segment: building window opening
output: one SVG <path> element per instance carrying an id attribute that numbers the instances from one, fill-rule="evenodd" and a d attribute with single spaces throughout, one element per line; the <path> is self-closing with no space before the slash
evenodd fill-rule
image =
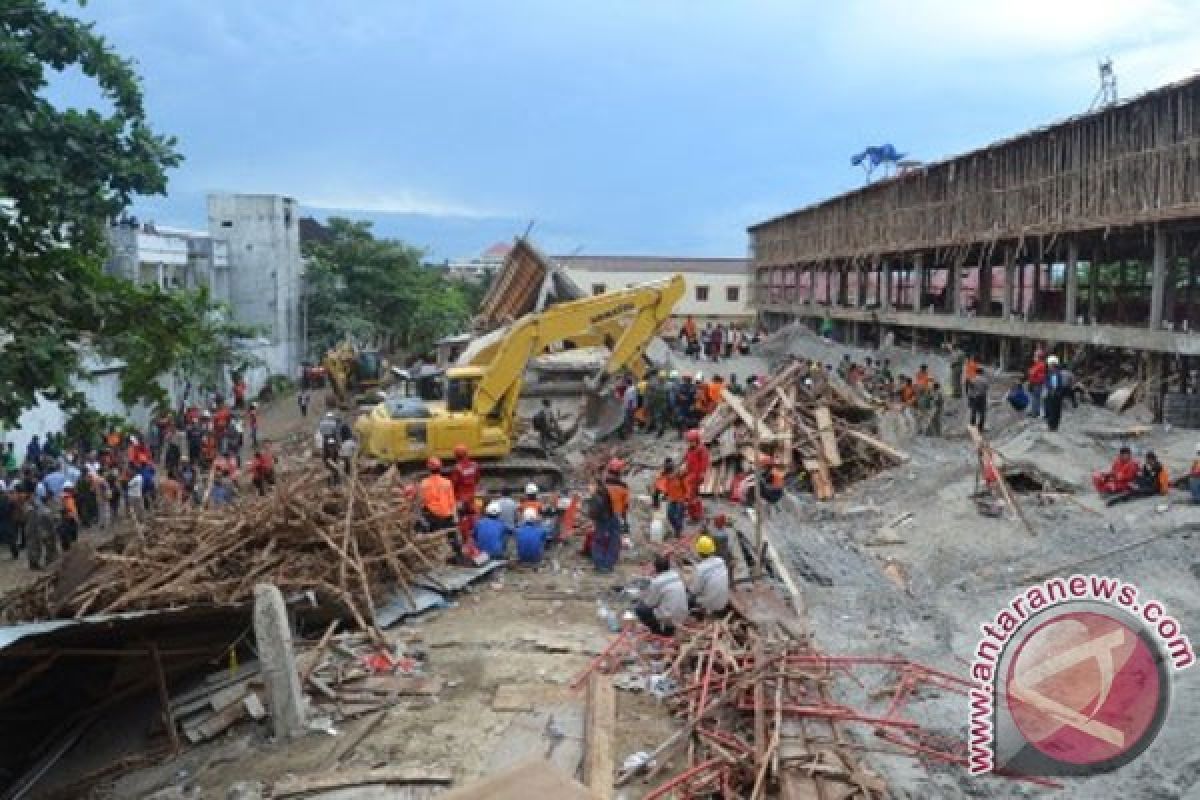
<path id="1" fill-rule="evenodd" d="M 606 285 L 602 283 L 592 284 L 592 292 L 593 296 L 604 294 L 606 291 Z"/>
<path id="2" fill-rule="evenodd" d="M 740 297 L 740 287 L 731 286 L 726 288 L 726 298 L 728 302 L 735 303 L 739 301 Z"/>
<path id="3" fill-rule="evenodd" d="M 697 302 L 707 302 L 709 298 L 709 286 L 695 286 L 695 298 Z"/>

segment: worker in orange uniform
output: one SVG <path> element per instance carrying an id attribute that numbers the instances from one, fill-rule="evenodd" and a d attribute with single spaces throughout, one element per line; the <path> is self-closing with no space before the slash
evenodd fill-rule
<path id="1" fill-rule="evenodd" d="M 760 454 L 758 461 L 758 472 L 757 481 L 751 485 L 746 493 L 746 505 L 754 508 L 755 500 L 755 491 L 761 491 L 762 500 L 771 508 L 775 507 L 783 497 L 784 491 L 784 471 L 776 465 L 774 460 L 769 454 Z"/>
<path id="2" fill-rule="evenodd" d="M 443 475 L 443 464 L 438 457 L 430 457 L 427 462 L 429 474 L 419 482 L 417 491 L 419 504 L 425 525 L 432 531 L 448 531 L 448 538 L 454 553 L 453 563 L 465 564 L 463 545 L 456 524 L 456 507 L 454 486 L 451 480 Z"/>
<path id="3" fill-rule="evenodd" d="M 455 498 L 461 509 L 469 506 L 473 507 L 480 475 L 480 469 L 478 463 L 470 459 L 468 449 L 465 445 L 460 443 L 454 446 L 455 464 L 449 476 L 454 488 Z"/>
<path id="4" fill-rule="evenodd" d="M 703 373 L 697 373 L 694 381 L 695 391 L 695 395 L 693 407 L 693 419 L 697 423 L 709 414 L 714 408 L 710 387 L 710 383 L 704 380 Z"/>
<path id="5" fill-rule="evenodd" d="M 922 392 L 931 388 L 932 380 L 927 364 L 921 364 L 915 376 L 914 383 L 918 392 Z"/>
<path id="6" fill-rule="evenodd" d="M 685 480 L 680 472 L 676 469 L 672 458 L 666 458 L 661 471 L 655 478 L 653 498 L 656 506 L 665 498 L 667 505 L 666 510 L 667 520 L 672 530 L 677 537 L 682 535 L 688 491 Z"/>
<path id="7" fill-rule="evenodd" d="M 420 505 L 424 519 L 431 531 L 455 527 L 455 495 L 453 483 L 441 473 L 443 466 L 440 458 L 432 457 L 426 462 L 429 473 L 420 483 L 418 490 Z"/>
<path id="8" fill-rule="evenodd" d="M 613 511 L 620 521 L 620 528 L 623 533 L 627 533 L 629 529 L 627 517 L 629 506 L 630 491 L 622 476 L 626 467 L 625 462 L 618 458 L 611 458 L 606 467 L 605 483 L 609 491 Z"/>
<path id="9" fill-rule="evenodd" d="M 687 448 L 684 457 L 684 479 L 687 490 L 688 508 L 689 516 L 694 520 L 703 519 L 703 506 L 699 493 L 700 489 L 711 463 L 711 457 L 707 447 L 702 443 L 700 430 L 693 428 L 686 432 Z"/>
<path id="10" fill-rule="evenodd" d="M 714 375 L 713 379 L 709 382 L 708 386 L 711 408 L 714 409 L 722 402 L 722 397 L 725 386 L 724 381 L 721 375 Z"/>

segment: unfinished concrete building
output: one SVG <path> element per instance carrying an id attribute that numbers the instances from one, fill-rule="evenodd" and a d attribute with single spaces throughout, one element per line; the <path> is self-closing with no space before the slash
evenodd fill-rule
<path id="1" fill-rule="evenodd" d="M 1006 368 L 1020 368 L 1035 343 L 1047 343 L 1073 358 L 1081 373 L 1113 361 L 1131 365 L 1156 398 L 1169 387 L 1186 393 L 1194 391 L 1191 357 L 1200 354 L 1197 258 L 1200 247 L 1200 77 L 1157 89 L 1132 100 L 1024 134 L 963 155 L 922 167 L 751 226 L 749 232 L 754 283 L 751 301 L 768 329 L 793 321 L 832 321 L 835 337 L 860 345 L 891 337 L 923 348 L 953 341 Z"/>

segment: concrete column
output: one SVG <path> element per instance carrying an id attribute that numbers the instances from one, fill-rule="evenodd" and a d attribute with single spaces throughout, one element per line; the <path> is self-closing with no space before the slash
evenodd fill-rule
<path id="1" fill-rule="evenodd" d="M 990 316 L 992 291 L 992 255 L 989 251 L 986 259 L 981 259 L 982 264 L 978 267 L 977 286 L 977 316 Z"/>
<path id="2" fill-rule="evenodd" d="M 1035 264 L 1033 266 L 1033 275 L 1028 308 L 1029 308 L 1028 319 L 1034 319 L 1039 311 L 1039 294 L 1042 288 L 1042 282 L 1041 278 L 1045 263 L 1045 247 L 1044 242 L 1039 238 L 1037 249 L 1037 255 Z"/>
<path id="3" fill-rule="evenodd" d="M 961 283 L 961 264 L 956 261 L 952 260 L 948 267 L 948 279 L 947 284 L 950 295 L 950 312 L 956 316 L 961 315 L 962 298 Z"/>
<path id="4" fill-rule="evenodd" d="M 1015 248 L 1010 247 L 1005 250 L 1004 271 L 1004 283 L 1002 301 L 1002 312 L 1005 319 L 1009 319 L 1014 309 L 1015 260 L 1016 256 Z"/>
<path id="5" fill-rule="evenodd" d="M 281 739 L 294 738 L 304 734 L 306 728 L 306 705 L 296 665 L 286 605 L 279 589 L 271 584 L 257 584 L 254 591 L 253 627 L 275 735 Z"/>
<path id="6" fill-rule="evenodd" d="M 1099 304 L 1099 289 L 1098 285 L 1099 265 L 1103 258 L 1103 252 L 1094 249 L 1089 256 L 1088 267 L 1089 273 L 1088 296 L 1088 312 L 1089 324 L 1098 324 Z"/>
<path id="7" fill-rule="evenodd" d="M 999 344 L 999 368 L 1006 371 L 1009 359 L 1009 347 L 1010 345 L 1008 337 L 1001 337 Z"/>
<path id="8" fill-rule="evenodd" d="M 1167 242 L 1165 233 L 1161 225 L 1155 225 L 1153 237 L 1152 285 L 1150 311 L 1148 325 L 1153 330 L 1162 330 L 1162 325 L 1167 274 Z"/>
<path id="9" fill-rule="evenodd" d="M 882 267 L 881 282 L 880 286 L 881 292 L 881 307 L 884 312 L 890 312 L 892 308 L 892 294 L 891 290 L 892 278 L 891 260 L 884 260 Z"/>
<path id="10" fill-rule="evenodd" d="M 923 256 L 922 254 L 916 254 L 913 259 L 914 267 L 913 306 L 915 311 L 919 312 L 923 310 L 922 296 L 925 285 L 925 270 Z"/>
<path id="11" fill-rule="evenodd" d="M 1066 272 L 1065 279 L 1065 323 L 1070 324 L 1075 324 L 1077 315 L 1078 279 L 1078 243 L 1072 239 L 1068 241 L 1065 268 Z"/>

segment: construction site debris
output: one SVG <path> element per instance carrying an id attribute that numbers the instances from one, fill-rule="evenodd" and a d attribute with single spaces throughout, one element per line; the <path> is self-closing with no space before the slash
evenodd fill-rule
<path id="1" fill-rule="evenodd" d="M 353 474 L 330 486 L 330 473 L 316 467 L 282 476 L 274 491 L 264 497 L 250 497 L 237 504 L 155 517 L 120 549 L 96 551 L 90 574 L 61 598 L 57 592 L 63 573 L 56 571 L 9 598 L 0 615 L 6 622 L 197 605 L 240 605 L 251 600 L 256 583 L 272 583 L 285 592 L 311 592 L 340 606 L 362 630 L 374 630 L 376 604 L 396 590 L 409 597 L 420 576 L 444 563 L 450 552 L 445 532 L 418 533 L 409 500 L 393 495 L 389 475 L 366 483 Z"/>
<path id="2" fill-rule="evenodd" d="M 806 479 L 815 497 L 824 500 L 832 498 L 837 488 L 858 481 L 884 468 L 909 461 L 907 454 L 882 441 L 873 429 L 878 406 L 857 389 L 822 369 L 813 371 L 806 362 L 795 361 L 779 371 L 742 399 L 725 390 L 720 404 L 702 423 L 701 434 L 712 450 L 713 465 L 701 487 L 701 494 L 718 495 L 736 494 L 738 479 L 759 463 L 762 456 L 770 459 L 774 466 Z"/>

